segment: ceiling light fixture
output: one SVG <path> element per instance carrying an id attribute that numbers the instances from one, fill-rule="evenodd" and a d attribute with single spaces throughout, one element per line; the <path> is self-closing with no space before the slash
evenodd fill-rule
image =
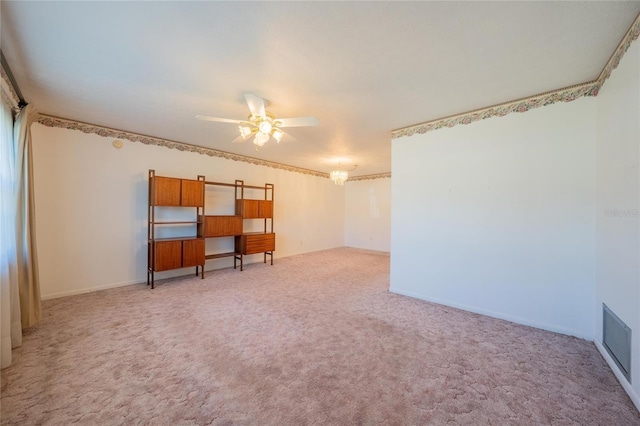
<path id="1" fill-rule="evenodd" d="M 250 115 L 247 121 L 240 124 L 239 128 L 240 134 L 244 141 L 253 135 L 255 135 L 253 142 L 256 146 L 261 147 L 272 137 L 279 143 L 284 135 L 284 131 L 279 128 L 281 124 L 279 121 L 275 120 L 273 114 L 266 111 L 264 116 Z"/>
<path id="2" fill-rule="evenodd" d="M 348 179 L 349 175 L 349 171 L 345 170 L 335 170 L 330 172 L 330 179 L 336 184 L 334 185 L 343 186 L 344 184 Z M 351 171 L 355 170 L 357 167 L 357 165 L 354 165 L 353 169 L 349 170 Z M 340 169 L 340 164 L 338 166 Z"/>
<path id="3" fill-rule="evenodd" d="M 257 132 L 255 137 L 254 140 L 254 144 L 259 147 L 261 147 L 268 141 L 270 136 L 268 134 L 261 132 Z"/>
<path id="4" fill-rule="evenodd" d="M 339 170 L 335 170 L 330 172 L 330 178 L 336 185 L 343 186 L 346 181 L 347 181 L 348 177 L 348 172 L 346 171 Z"/>
<path id="5" fill-rule="evenodd" d="M 279 143 L 284 135 L 284 132 L 281 130 L 277 128 L 274 128 L 271 133 L 272 137 L 273 136 L 277 143 Z"/>
<path id="6" fill-rule="evenodd" d="M 303 117 L 281 118 L 276 119 L 273 114 L 265 110 L 266 100 L 251 94 L 245 94 L 244 96 L 250 111 L 251 112 L 247 120 L 240 120 L 208 116 L 197 115 L 196 118 L 201 120 L 228 123 L 237 123 L 241 138 L 237 138 L 234 142 L 240 142 L 245 141 L 254 136 L 253 142 L 257 147 L 261 147 L 272 138 L 279 144 L 285 135 L 285 132 L 280 128 L 293 127 L 316 126 L 320 123 L 316 117 Z"/>
<path id="7" fill-rule="evenodd" d="M 244 140 L 245 140 L 253 133 L 251 128 L 245 125 L 240 125 L 239 128 L 240 134 L 243 139 Z"/>

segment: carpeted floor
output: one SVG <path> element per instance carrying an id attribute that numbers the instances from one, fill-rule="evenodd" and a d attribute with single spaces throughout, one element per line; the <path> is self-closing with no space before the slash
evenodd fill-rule
<path id="1" fill-rule="evenodd" d="M 44 322 L 26 334 L 23 346 L 14 351 L 14 364 L 2 372 L 1 416 L 3 425 L 68 424 L 243 425 L 415 425 L 419 424 L 518 425 L 640 425 L 640 415 L 592 343 L 389 293 L 389 255 L 343 248 L 276 260 L 273 266 L 252 263 L 242 272 L 231 269 L 212 272 L 203 280 L 193 277 L 162 281 L 154 291 L 142 284 L 44 302 Z"/>

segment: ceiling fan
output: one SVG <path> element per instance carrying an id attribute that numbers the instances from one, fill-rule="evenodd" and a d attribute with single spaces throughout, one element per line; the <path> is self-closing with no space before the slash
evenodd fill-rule
<path id="1" fill-rule="evenodd" d="M 247 120 L 239 120 L 207 116 L 200 115 L 196 115 L 197 119 L 208 121 L 239 124 L 240 137 L 233 142 L 242 142 L 254 137 L 253 142 L 257 147 L 261 147 L 273 137 L 278 144 L 281 140 L 285 133 L 282 128 L 292 127 L 315 126 L 319 124 L 319 119 L 312 117 L 277 118 L 271 113 L 265 109 L 266 100 L 251 94 L 244 94 L 245 98 L 249 108 L 250 114 Z"/>

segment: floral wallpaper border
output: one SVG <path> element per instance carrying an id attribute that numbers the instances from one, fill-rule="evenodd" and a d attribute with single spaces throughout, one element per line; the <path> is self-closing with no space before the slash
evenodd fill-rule
<path id="1" fill-rule="evenodd" d="M 384 173 L 367 175 L 351 177 L 349 177 L 347 181 L 349 182 L 356 181 L 360 181 L 378 179 L 387 178 L 391 178 L 391 174 L 389 171 L 388 173 Z"/>
<path id="2" fill-rule="evenodd" d="M 569 102 L 584 96 L 596 96 L 603 85 L 617 66 L 629 47 L 640 35 L 640 15 L 638 15 L 596 80 L 536 95 L 529 97 L 418 124 L 391 131 L 391 138 L 395 139 L 416 134 L 422 134 L 445 127 L 451 127 L 462 124 L 467 124 L 493 117 L 501 117 L 514 112 L 524 112 L 540 107 L 560 102 Z M 258 165 L 319 177 L 328 178 L 330 174 L 217 150 L 119 130 L 75 121 L 57 117 L 40 114 L 38 122 L 48 127 L 55 127 L 95 134 L 105 137 L 109 137 L 174 149 Z M 347 181 L 357 181 L 387 178 L 391 178 L 391 172 L 361 176 L 351 177 Z M 0 67 L 2 78 L 10 89 L 12 97 L 17 99 L 17 95 L 6 74 L 4 69 Z"/>
<path id="3" fill-rule="evenodd" d="M 124 139 L 133 142 L 138 142 L 147 145 L 154 145 L 187 152 L 191 152 L 209 156 L 223 158 L 229 160 L 245 162 L 250 164 L 263 166 L 309 175 L 326 178 L 329 177 L 328 173 L 324 173 L 302 168 L 282 164 L 227 152 L 188 144 L 119 130 L 75 121 L 43 114 L 40 114 L 38 122 L 47 127 L 53 127 L 80 131 L 84 133 L 90 133 L 105 137 L 119 139 Z"/>
<path id="4" fill-rule="evenodd" d="M 639 38 L 640 34 L 640 14 L 639 14 L 624 37 L 603 69 L 597 80 L 600 84 L 601 87 L 610 76 L 613 70 L 618 67 L 620 61 L 627 51 L 632 43 Z"/>
<path id="5" fill-rule="evenodd" d="M 240 161 L 263 166 L 325 178 L 329 178 L 329 174 L 302 168 L 291 166 L 227 152 L 149 136 L 119 130 L 101 126 L 84 123 L 44 114 L 41 113 L 37 122 L 47 127 L 53 127 L 79 131 L 89 134 L 96 134 L 103 137 L 128 140 L 134 142 L 138 142 L 147 145 L 153 145 L 160 146 L 181 151 L 192 152 L 213 157 L 217 157 L 235 161 Z M 391 172 L 361 176 L 351 177 L 347 181 L 355 181 L 385 178 L 391 178 Z"/>
<path id="6" fill-rule="evenodd" d="M 525 112 L 532 109 L 560 102 L 569 102 L 584 96 L 597 96 L 599 91 L 614 69 L 618 66 L 620 61 L 630 46 L 640 35 L 640 13 L 627 32 L 596 80 L 536 95 L 522 99 L 508 102 L 460 114 L 430 121 L 391 131 L 392 139 L 395 139 L 416 134 L 422 134 L 445 127 L 452 127 L 462 124 L 467 124 L 493 117 L 501 117 L 514 112 Z"/>

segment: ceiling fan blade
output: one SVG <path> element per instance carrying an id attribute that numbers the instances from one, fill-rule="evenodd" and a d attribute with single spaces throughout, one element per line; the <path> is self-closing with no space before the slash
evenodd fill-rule
<path id="1" fill-rule="evenodd" d="M 286 144 L 298 142 L 298 140 L 289 133 L 285 132 L 283 132 L 283 137 L 280 143 L 282 143 Z"/>
<path id="2" fill-rule="evenodd" d="M 251 113 L 253 116 L 266 117 L 265 108 L 265 101 L 261 98 L 251 94 L 244 94 L 245 98 Z"/>
<path id="3" fill-rule="evenodd" d="M 244 138 L 241 136 L 239 136 L 233 140 L 232 143 L 242 143 L 248 140 L 251 137 Z"/>
<path id="4" fill-rule="evenodd" d="M 275 120 L 281 124 L 277 127 L 294 127 L 311 126 L 315 126 L 319 125 L 319 120 L 315 117 L 296 117 L 294 118 L 278 118 Z"/>
<path id="5" fill-rule="evenodd" d="M 200 120 L 207 121 L 218 122 L 239 124 L 245 122 L 244 120 L 238 120 L 223 118 L 209 116 L 197 115 L 195 117 Z"/>

